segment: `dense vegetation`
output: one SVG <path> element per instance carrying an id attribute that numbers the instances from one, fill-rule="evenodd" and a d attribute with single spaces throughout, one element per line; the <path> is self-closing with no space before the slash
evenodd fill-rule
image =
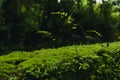
<path id="1" fill-rule="evenodd" d="M 7 55 L 0 56 L 0 80 L 119 80 L 120 78 L 120 42 L 113 42 L 115 43 L 110 43 L 110 45 L 106 47 L 106 43 L 102 44 L 83 45 L 76 45 L 58 48 L 59 49 L 48 49 L 36 50 L 32 52 L 28 52 L 16 51 L 11 53 Z"/>
<path id="2" fill-rule="evenodd" d="M 120 78 L 120 20 L 120 0 L 101 0 L 101 2 L 96 2 L 99 0 L 0 0 L 0 80 L 119 80 Z"/>
<path id="3" fill-rule="evenodd" d="M 96 0 L 45 0 L 0 0 L 0 48 L 0 52 L 2 53 L 17 50 L 26 50 L 28 51 L 36 49 L 45 48 L 50 48 L 76 44 L 83 44 L 100 42 L 113 41 L 119 40 L 120 26 L 120 9 L 119 4 L 120 6 L 120 1 L 118 0 L 111 0 L 105 1 L 107 0 L 102 0 L 102 4 L 96 3 Z"/>

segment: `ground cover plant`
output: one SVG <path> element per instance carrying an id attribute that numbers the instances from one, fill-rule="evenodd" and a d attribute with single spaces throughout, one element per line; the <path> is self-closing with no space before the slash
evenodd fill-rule
<path id="1" fill-rule="evenodd" d="M 63 47 L 55 49 L 46 49 L 36 50 L 31 52 L 17 51 L 12 52 L 6 55 L 0 56 L 0 80 L 119 80 L 120 78 L 120 42 L 112 42 L 114 43 L 109 43 L 109 46 L 105 45 L 107 44 L 105 43 L 100 44 L 100 43 L 88 45 L 76 45 Z"/>

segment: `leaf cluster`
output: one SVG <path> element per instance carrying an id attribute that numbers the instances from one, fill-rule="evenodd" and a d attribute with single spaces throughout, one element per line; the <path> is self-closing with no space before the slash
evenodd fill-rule
<path id="1" fill-rule="evenodd" d="M 13 52 L 7 55 L 1 56 L 0 57 L 0 79 L 3 80 L 9 80 L 7 79 L 14 80 L 97 80 L 119 80 L 120 76 L 119 77 L 120 71 L 120 51 L 119 47 L 120 42 L 109 43 L 111 44 L 107 48 L 106 43 L 103 43 L 104 47 L 103 48 L 100 44 L 82 45 L 76 45 L 58 48 L 59 49 L 46 49 L 36 50 L 32 52 L 21 52 L 19 51 Z"/>

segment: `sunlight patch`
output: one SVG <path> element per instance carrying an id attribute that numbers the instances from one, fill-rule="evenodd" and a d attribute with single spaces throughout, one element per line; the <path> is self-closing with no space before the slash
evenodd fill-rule
<path id="1" fill-rule="evenodd" d="M 96 0 L 96 2 L 102 4 L 102 0 Z M 103 1 L 107 1 L 109 0 L 105 0 Z"/>
<path id="2" fill-rule="evenodd" d="M 59 3 L 61 0 L 58 0 Z"/>

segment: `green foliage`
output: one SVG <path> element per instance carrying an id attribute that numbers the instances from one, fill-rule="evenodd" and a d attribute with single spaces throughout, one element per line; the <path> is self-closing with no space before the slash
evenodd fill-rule
<path id="1" fill-rule="evenodd" d="M 46 49 L 36 50 L 32 52 L 23 52 L 19 51 L 13 52 L 7 55 L 0 56 L 0 79 L 3 80 L 59 80 L 97 80 L 111 80 L 109 79 L 115 80 L 119 80 L 120 76 L 119 77 L 120 71 L 120 51 L 119 47 L 120 42 L 115 42 L 113 43 L 108 43 L 111 45 L 107 46 L 106 47 L 106 43 L 101 44 L 83 45 L 76 45 L 58 48 L 59 49 Z"/>
<path id="2" fill-rule="evenodd" d="M 26 12 L 26 8 L 25 5 L 22 5 L 21 7 L 21 11 L 22 13 Z"/>
<path id="3" fill-rule="evenodd" d="M 62 0 L 59 2 L 56 0 L 26 0 L 0 0 L 0 53 L 2 53 L 16 50 L 20 50 L 22 51 L 16 51 L 9 54 L 0 56 L 0 80 L 80 80 L 116 80 L 120 79 L 120 45 L 119 47 L 120 42 L 111 43 L 108 47 L 106 43 L 100 44 L 88 45 L 84 45 L 78 46 L 73 44 L 93 43 L 107 41 L 114 41 L 119 39 L 120 33 L 120 10 L 119 5 L 120 5 L 118 0 L 113 4 L 112 4 L 111 0 L 107 2 L 103 2 L 102 4 L 96 3 L 96 4 L 91 0 Z M 62 47 L 57 49 L 46 49 L 38 50 L 31 52 L 24 52 L 23 50 L 29 50 L 52 47 L 53 48 L 61 46 L 66 46 L 64 45 L 74 45 L 73 46 Z"/>
<path id="4" fill-rule="evenodd" d="M 95 0 L 62 0 L 59 2 L 56 0 L 51 1 L 47 0 L 25 0 L 27 1 L 19 0 L 15 0 L 17 1 L 11 0 L 0 0 L 0 35 L 2 40 L 0 40 L 0 47 L 1 53 L 6 52 L 17 50 L 33 50 L 43 48 L 57 47 L 76 44 L 82 43 L 88 43 L 110 41 L 114 41 L 118 40 L 120 29 L 120 22 L 119 24 L 120 16 L 119 1 L 112 2 L 111 0 L 105 1 L 101 4 L 97 3 L 95 3 Z M 97 35 L 98 36 L 92 35 L 91 37 L 91 33 L 93 33 Z M 93 32 L 87 32 L 85 31 L 90 31 L 88 30 L 93 30 Z M 43 30 L 44 31 L 46 32 L 44 34 Z"/>

